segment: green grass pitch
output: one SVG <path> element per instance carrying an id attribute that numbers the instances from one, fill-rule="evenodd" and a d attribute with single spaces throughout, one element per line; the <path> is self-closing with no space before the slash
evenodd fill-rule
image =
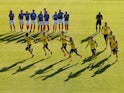
<path id="1" fill-rule="evenodd" d="M 123 51 L 124 45 L 124 32 L 123 34 L 124 28 L 124 2 L 120 0 L 0 0 L 0 93 L 124 93 L 124 76 L 123 72 L 124 70 L 124 49 Z M 63 56 L 62 52 L 60 51 L 61 43 L 55 39 L 58 35 L 58 32 L 53 34 L 48 34 L 54 39 L 49 43 L 49 47 L 54 51 L 52 56 L 49 55 L 45 56 L 42 47 L 42 43 L 34 44 L 33 45 L 35 57 L 30 59 L 30 54 L 24 50 L 26 46 L 26 44 L 22 42 L 25 33 L 19 33 L 19 25 L 18 14 L 21 9 L 25 11 L 32 11 L 34 8 L 38 14 L 43 8 L 47 8 L 51 16 L 56 11 L 60 9 L 63 11 L 67 10 L 70 15 L 70 22 L 68 35 L 72 36 L 74 38 L 76 46 L 79 52 L 83 57 L 82 59 L 78 57 L 74 54 L 72 55 L 73 61 L 71 62 Z M 119 59 L 117 63 L 113 63 L 115 60 L 115 56 L 109 57 L 110 52 L 110 48 L 102 52 L 105 46 L 104 40 L 102 34 L 96 35 L 94 39 L 98 42 L 99 45 L 97 49 L 98 54 L 97 59 L 93 60 L 89 60 L 91 55 L 90 48 L 85 49 L 87 38 L 91 35 L 95 33 L 95 21 L 96 23 L 95 16 L 100 10 L 103 15 L 103 23 L 108 21 L 108 24 L 111 28 L 118 41 L 119 45 Z M 15 16 L 15 23 L 17 32 L 10 33 L 9 25 L 9 21 L 8 14 L 10 9 L 14 10 Z M 94 65 L 91 70 L 88 67 L 92 61 Z M 52 20 L 50 17 L 50 28 L 52 31 Z M 35 37 L 38 36 L 37 32 L 30 34 Z"/>

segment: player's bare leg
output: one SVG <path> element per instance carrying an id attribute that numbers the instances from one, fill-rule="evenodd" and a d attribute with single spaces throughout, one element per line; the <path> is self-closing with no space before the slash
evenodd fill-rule
<path id="1" fill-rule="evenodd" d="M 47 47 L 46 48 L 51 54 L 52 56 L 52 51 Z"/>
<path id="2" fill-rule="evenodd" d="M 59 24 L 59 32 L 60 30 L 61 24 Z"/>
<path id="3" fill-rule="evenodd" d="M 62 32 L 63 30 L 63 22 L 62 24 Z"/>
<path id="4" fill-rule="evenodd" d="M 63 47 L 62 49 L 61 47 L 61 51 L 65 54 L 63 55 L 66 56 L 66 54 Z"/>
<path id="5" fill-rule="evenodd" d="M 101 25 L 99 25 L 99 34 L 101 30 Z"/>
<path id="6" fill-rule="evenodd" d="M 15 26 L 15 25 L 13 25 L 14 30 L 16 33 Z"/>
<path id="7" fill-rule="evenodd" d="M 44 53 L 45 51 L 45 57 L 47 55 L 45 47 L 43 47 Z"/>
<path id="8" fill-rule="evenodd" d="M 35 30 L 35 25 L 34 23 L 33 33 Z"/>
<path id="9" fill-rule="evenodd" d="M 47 30 L 49 33 L 49 25 L 47 25 Z"/>
<path id="10" fill-rule="evenodd" d="M 12 33 L 12 26 L 10 24 L 10 29 Z"/>
<path id="11" fill-rule="evenodd" d="M 31 23 L 30 33 L 32 30 L 32 25 Z"/>

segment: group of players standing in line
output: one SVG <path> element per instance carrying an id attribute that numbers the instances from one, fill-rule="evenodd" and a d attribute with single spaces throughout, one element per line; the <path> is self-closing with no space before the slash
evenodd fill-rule
<path id="1" fill-rule="evenodd" d="M 48 31 L 48 33 L 50 29 L 49 24 L 49 22 L 50 16 L 47 10 L 46 9 L 45 7 L 43 10 L 43 14 L 41 10 L 40 13 L 37 15 L 35 12 L 35 10 L 32 10 L 32 13 L 29 13 L 27 10 L 26 13 L 23 13 L 23 10 L 20 10 L 20 13 L 18 14 L 18 18 L 20 22 L 19 25 L 20 23 L 20 29 L 21 33 L 23 31 L 24 23 L 24 15 L 25 17 L 26 23 L 26 27 L 27 31 L 28 31 L 32 32 L 32 29 L 34 33 L 35 29 L 36 23 L 36 19 L 38 22 L 38 31 Z M 59 13 L 55 12 L 52 17 L 53 21 L 53 32 L 56 32 L 57 28 L 58 25 L 59 32 L 61 30 L 63 30 L 63 25 L 65 25 L 65 30 L 68 31 L 69 19 L 69 15 L 66 10 L 64 14 L 61 10 L 60 8 L 58 12 Z M 11 9 L 9 14 L 10 22 L 10 28 L 11 32 L 13 27 L 14 31 L 16 31 L 14 23 L 14 14 L 12 10 Z M 30 18 L 31 20 L 31 25 L 30 22 Z M 46 28 L 47 26 L 47 30 Z"/>
<path id="2" fill-rule="evenodd" d="M 56 11 L 55 13 L 52 17 L 54 21 L 53 26 L 53 32 L 55 32 L 57 28 L 57 25 L 59 25 L 59 32 L 61 29 L 61 34 L 59 39 L 56 39 L 62 42 L 61 50 L 64 54 L 65 57 L 67 53 L 69 56 L 71 62 L 72 60 L 71 55 L 74 51 L 75 53 L 75 54 L 82 58 L 82 55 L 79 54 L 75 45 L 73 38 L 71 36 L 67 36 L 63 30 L 63 11 L 62 13 L 60 9 L 58 14 Z M 43 42 L 43 49 L 45 53 L 46 56 L 47 54 L 46 50 L 48 50 L 52 56 L 52 52 L 53 53 L 50 48 L 49 50 L 48 43 L 51 39 L 50 38 L 46 33 L 46 31 L 45 27 L 47 26 L 47 30 L 49 31 L 49 15 L 45 8 L 44 9 L 44 16 L 42 15 L 42 11 L 38 16 L 38 31 L 41 31 L 42 33 L 41 37 L 36 41 L 31 36 L 30 38 L 29 33 L 26 33 L 26 37 L 25 39 L 27 43 L 26 51 L 29 51 L 32 55 L 32 57 L 34 57 L 33 50 L 31 47 L 32 43 L 32 40 L 34 40 L 35 43 L 42 42 Z M 118 60 L 118 43 L 114 35 L 113 34 L 112 30 L 110 28 L 107 24 L 107 22 L 105 22 L 105 25 L 101 27 L 102 23 L 101 20 L 102 22 L 103 17 L 101 13 L 99 12 L 96 16 L 96 32 L 102 33 L 104 37 L 105 43 L 106 45 L 104 50 L 106 50 L 108 45 L 108 40 L 110 45 L 111 51 L 110 57 L 113 53 L 113 55 L 116 55 L 116 63 Z M 24 22 L 23 21 L 23 17 L 21 17 L 21 14 L 25 15 L 26 16 L 26 22 L 27 32 L 29 28 L 29 15 L 30 15 L 32 23 L 31 24 L 30 33 L 32 30 L 32 26 L 34 26 L 33 32 L 35 29 L 35 23 L 36 15 L 34 9 L 31 14 L 26 11 L 26 14 L 24 14 L 22 10 L 21 9 L 21 13 L 19 15 L 20 23 L 20 29 L 22 32 Z M 92 54 L 92 58 L 95 58 L 97 53 L 96 52 L 96 48 L 98 45 L 98 43 L 93 39 L 94 37 L 93 35 L 89 37 L 88 43 L 86 47 L 87 48 L 89 44 L 91 49 Z M 68 27 L 69 15 L 67 12 L 65 12 L 64 17 L 65 31 L 68 31 Z M 12 32 L 12 26 L 13 26 L 15 30 L 15 28 L 13 20 L 13 17 L 11 20 L 11 14 L 13 14 L 11 10 L 9 16 L 10 18 L 10 27 Z M 71 47 L 70 51 L 67 50 L 67 42 L 69 42 L 69 44 Z M 99 27 L 99 32 L 98 29 L 98 25 Z M 44 21 L 43 18 L 43 16 L 44 17 Z M 28 18 L 27 16 L 28 14 Z M 41 15 L 42 17 L 40 17 Z M 68 38 L 70 39 L 67 39 Z"/>

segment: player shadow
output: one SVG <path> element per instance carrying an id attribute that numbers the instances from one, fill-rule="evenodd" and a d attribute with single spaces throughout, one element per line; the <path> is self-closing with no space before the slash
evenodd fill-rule
<path id="1" fill-rule="evenodd" d="M 117 62 L 112 62 L 114 63 L 108 64 L 106 65 L 102 68 L 97 69 L 91 77 L 95 77 L 96 75 L 101 74 L 104 72 L 116 63 Z"/>
<path id="2" fill-rule="evenodd" d="M 53 67 L 58 64 L 68 59 L 68 58 L 61 60 L 55 63 L 51 64 L 46 67 L 42 69 L 37 70 L 34 74 L 30 76 L 31 78 L 39 74 L 41 74 L 49 71 L 52 70 Z"/>
<path id="3" fill-rule="evenodd" d="M 58 32 L 54 33 L 54 34 L 50 36 L 51 40 L 53 40 L 60 36 L 60 32 Z"/>
<path id="4" fill-rule="evenodd" d="M 83 63 L 81 64 L 87 63 L 85 62 L 89 62 L 93 60 L 93 57 L 91 56 L 88 57 L 83 59 Z M 98 56 L 106 50 L 102 50 L 96 53 L 96 58 Z"/>
<path id="5" fill-rule="evenodd" d="M 26 70 L 29 69 L 36 64 L 41 62 L 45 60 L 50 58 L 51 57 L 46 57 L 48 58 L 42 59 L 40 60 L 28 65 L 24 67 L 19 66 L 17 70 L 15 70 L 17 71 L 12 74 L 13 75 Z"/>
<path id="6" fill-rule="evenodd" d="M 90 37 L 91 36 L 95 37 L 95 36 L 99 34 L 97 32 L 93 34 L 85 38 L 80 41 L 80 44 L 84 44 L 83 43 L 88 41 Z"/>
<path id="7" fill-rule="evenodd" d="M 14 38 L 16 41 L 15 37 L 16 38 L 23 34 L 24 33 L 18 32 L 15 33 L 13 33 L 8 35 L 1 38 L 0 37 L 0 42 L 8 42 L 12 40 L 12 42 Z"/>
<path id="8" fill-rule="evenodd" d="M 5 67 L 1 69 L 0 68 L 0 72 L 4 72 L 9 70 L 15 67 L 19 64 L 21 64 L 25 62 L 30 59 L 31 59 L 31 57 L 26 59 L 25 59 L 13 64 L 7 67 Z"/>
<path id="9" fill-rule="evenodd" d="M 70 64 L 68 64 L 60 68 L 56 71 L 48 75 L 44 76 L 41 76 L 44 78 L 41 80 L 45 80 L 54 76 L 68 69 L 77 65 L 78 63 L 75 64 L 70 66 Z"/>
<path id="10" fill-rule="evenodd" d="M 78 71 L 73 73 L 73 72 L 70 73 L 67 78 L 64 82 L 66 82 L 71 79 L 74 78 L 75 78 L 81 75 L 81 73 L 85 71 L 85 70 L 89 68 L 89 66 L 88 66 L 84 68 L 82 68 L 82 69 Z"/>
<path id="11" fill-rule="evenodd" d="M 104 63 L 112 56 L 109 55 L 108 57 L 103 59 L 96 64 L 92 66 L 91 66 L 90 70 L 92 70 L 101 66 L 105 64 Z"/>
<path id="12" fill-rule="evenodd" d="M 8 32 L 6 33 L 0 34 L 0 37 L 10 34 L 12 32 Z"/>

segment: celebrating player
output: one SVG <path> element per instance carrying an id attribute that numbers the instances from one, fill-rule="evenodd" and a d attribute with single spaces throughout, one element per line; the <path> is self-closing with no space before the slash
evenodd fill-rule
<path id="1" fill-rule="evenodd" d="M 64 18 L 65 30 L 68 31 L 69 21 L 69 13 L 68 15 L 67 10 L 64 15 Z"/>
<path id="2" fill-rule="evenodd" d="M 57 28 L 57 15 L 58 17 L 57 12 L 55 12 L 55 13 L 52 17 L 54 22 L 53 23 L 53 32 L 56 32 Z"/>
<path id="3" fill-rule="evenodd" d="M 30 33 L 32 30 L 32 25 L 33 27 L 33 33 L 35 31 L 35 27 L 36 19 L 36 15 L 35 10 L 32 10 L 32 12 L 30 16 L 32 22 L 31 23 Z"/>
<path id="4" fill-rule="evenodd" d="M 107 24 L 107 22 L 105 22 L 105 24 L 102 28 L 102 33 L 104 36 L 105 43 L 106 45 L 105 50 L 107 48 L 108 42 L 108 35 L 111 29 L 110 28 Z"/>
<path id="5" fill-rule="evenodd" d="M 97 19 L 96 24 L 96 33 L 98 28 L 97 26 L 99 25 L 99 33 L 101 29 L 101 23 L 102 25 L 101 21 L 103 18 L 102 14 L 99 12 L 96 16 L 96 21 Z"/>
<path id="6" fill-rule="evenodd" d="M 74 52 L 76 52 L 74 53 L 82 58 L 82 55 L 78 54 L 77 47 L 76 49 L 74 41 L 72 37 L 70 37 L 69 40 L 71 48 L 69 55 L 69 57 L 71 60 L 69 61 L 73 61 L 72 60 L 71 54 Z"/>
<path id="7" fill-rule="evenodd" d="M 31 37 L 30 37 L 28 33 L 26 33 L 26 38 L 25 39 L 27 43 L 27 48 L 26 46 L 25 50 L 30 52 L 32 56 L 33 57 L 34 57 L 33 50 L 31 47 L 32 45 L 32 40 L 35 40 Z"/>
<path id="8" fill-rule="evenodd" d="M 48 47 L 48 41 L 51 39 L 45 34 L 47 33 L 43 32 L 43 36 L 41 36 L 40 40 L 38 41 L 43 42 L 43 49 L 45 53 L 45 57 L 47 55 L 46 48 L 51 54 L 52 56 L 52 52 Z"/>
<path id="9" fill-rule="evenodd" d="M 113 54 L 114 55 L 116 55 L 116 63 L 118 60 L 118 43 L 114 35 L 111 43 L 111 46 Z"/>
<path id="10" fill-rule="evenodd" d="M 59 29 L 60 30 L 58 31 L 63 30 L 63 12 L 60 10 L 59 9 L 58 18 Z"/>
<path id="11" fill-rule="evenodd" d="M 23 10 L 20 10 L 20 12 L 18 16 L 18 18 L 20 21 L 20 32 L 24 31 L 23 30 L 24 23 L 23 18 Z"/>
<path id="12" fill-rule="evenodd" d="M 47 11 L 46 11 L 44 15 L 44 32 L 46 29 L 47 26 L 47 30 L 49 33 L 49 15 Z"/>
<path id="13" fill-rule="evenodd" d="M 68 55 L 69 53 L 66 47 L 67 47 L 67 42 L 66 38 L 69 37 L 65 35 L 64 32 L 65 31 L 62 31 L 60 37 L 61 38 L 56 40 L 62 41 L 61 51 L 65 54 L 63 55 L 66 56 L 66 52 Z"/>
<path id="14" fill-rule="evenodd" d="M 10 29 L 12 33 L 12 26 L 15 32 L 14 18 L 14 14 L 11 9 L 9 14 L 10 24 Z"/>
<path id="15" fill-rule="evenodd" d="M 92 52 L 92 55 L 93 59 L 96 55 L 96 48 L 98 45 L 98 44 L 93 38 L 93 36 L 90 36 L 89 39 L 88 43 L 86 47 L 87 48 L 90 43 L 90 47 Z"/>
<path id="16" fill-rule="evenodd" d="M 43 17 L 42 10 L 38 15 L 38 31 L 43 31 Z"/>
<path id="17" fill-rule="evenodd" d="M 30 18 L 30 12 L 29 14 L 27 10 L 25 14 L 26 24 L 26 28 L 28 32 L 30 25 L 29 16 Z"/>

